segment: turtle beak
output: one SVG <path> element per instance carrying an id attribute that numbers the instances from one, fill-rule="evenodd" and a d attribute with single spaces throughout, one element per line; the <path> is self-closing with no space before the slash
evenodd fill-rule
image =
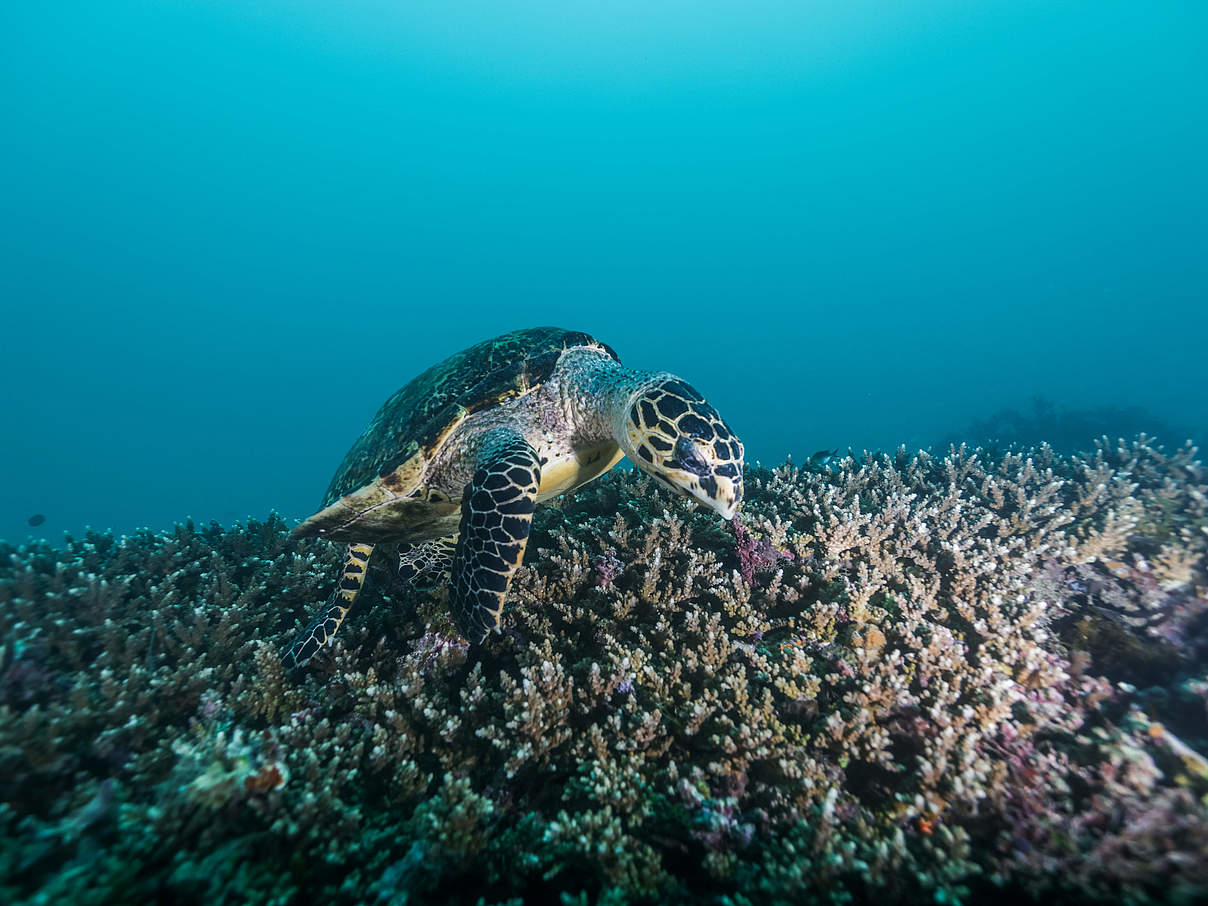
<path id="1" fill-rule="evenodd" d="M 727 521 L 733 519 L 741 504 L 741 485 L 724 476 L 713 473 L 704 475 L 684 474 L 680 482 L 673 482 L 660 478 L 661 483 L 678 493 L 715 512 Z"/>
<path id="2" fill-rule="evenodd" d="M 719 470 L 697 451 L 696 445 L 689 438 L 681 437 L 676 445 L 675 452 L 664 464 L 665 476 L 650 471 L 659 481 L 681 495 L 691 498 L 699 504 L 712 510 L 728 521 L 734 517 L 741 503 L 741 478 L 730 477 L 727 473 L 736 470 L 723 468 Z"/>
<path id="3" fill-rule="evenodd" d="M 718 476 L 717 481 L 717 493 L 708 504 L 725 520 L 729 521 L 733 519 L 741 506 L 742 494 L 741 485 L 729 479 Z"/>
<path id="4" fill-rule="evenodd" d="M 722 497 L 714 507 L 716 511 L 724 520 L 729 521 L 735 517 L 739 508 L 741 501 L 734 496 Z"/>

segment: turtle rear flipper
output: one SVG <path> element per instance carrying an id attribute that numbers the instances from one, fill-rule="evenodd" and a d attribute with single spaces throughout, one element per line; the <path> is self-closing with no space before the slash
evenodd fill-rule
<path id="1" fill-rule="evenodd" d="M 451 575 L 458 535 L 455 534 L 447 537 L 418 543 L 403 543 L 398 546 L 399 560 L 397 574 L 399 581 L 416 589 L 427 590 L 438 587 L 446 582 Z"/>
<path id="2" fill-rule="evenodd" d="M 370 544 L 349 544 L 346 549 L 341 578 L 336 589 L 307 626 L 296 637 L 282 657 L 283 662 L 290 668 L 301 668 L 316 654 L 323 645 L 332 643 L 335 633 L 351 608 L 365 581 L 367 564 L 374 546 Z"/>
<path id="3" fill-rule="evenodd" d="M 518 434 L 504 429 L 487 438 L 478 459 L 478 468 L 463 496 L 460 528 L 454 556 L 453 612 L 460 631 L 472 643 L 482 642 L 491 630 L 498 632 L 504 599 L 513 574 L 521 562 L 529 534 L 541 476 L 539 456 L 530 443 Z"/>

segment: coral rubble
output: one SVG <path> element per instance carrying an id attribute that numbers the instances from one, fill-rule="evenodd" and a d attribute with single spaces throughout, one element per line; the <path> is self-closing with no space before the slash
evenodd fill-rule
<path id="1" fill-rule="evenodd" d="M 1166 454 L 1143 438 L 1065 457 L 1046 447 L 994 457 L 975 450 L 849 457 L 820 470 L 749 469 L 743 520 L 731 527 L 664 495 L 640 474 L 617 472 L 538 512 L 527 562 L 514 584 L 502 634 L 469 648 L 446 616 L 447 591 L 406 595 L 379 572 L 338 641 L 301 677 L 285 673 L 277 654 L 335 580 L 337 549 L 319 542 L 290 542 L 284 520 L 67 539 L 61 547 L 0 545 L 0 892 L 5 902 L 655 903 L 970 902 L 1006 894 L 1021 902 L 1203 902 L 1208 889 L 1208 488 L 1191 447 Z"/>

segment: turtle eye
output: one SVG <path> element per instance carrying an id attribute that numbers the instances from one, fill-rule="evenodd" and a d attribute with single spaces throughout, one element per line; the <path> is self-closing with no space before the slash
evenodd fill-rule
<path id="1" fill-rule="evenodd" d="M 689 438 L 681 436 L 676 442 L 674 455 L 670 463 L 674 467 L 682 469 L 696 475 L 704 475 L 709 473 L 710 467 L 697 451 L 696 446 Z"/>

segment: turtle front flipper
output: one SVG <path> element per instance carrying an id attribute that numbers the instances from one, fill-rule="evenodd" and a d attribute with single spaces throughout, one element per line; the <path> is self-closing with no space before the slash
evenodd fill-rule
<path id="1" fill-rule="evenodd" d="M 541 476 L 539 456 L 526 439 L 511 431 L 502 430 L 486 439 L 478 457 L 478 468 L 463 495 L 459 534 L 454 557 L 453 613 L 460 631 L 472 643 L 482 642 L 491 630 L 498 632 L 504 599 L 513 574 L 521 562 L 529 534 Z"/>
<path id="2" fill-rule="evenodd" d="M 447 537 L 416 543 L 403 543 L 398 546 L 399 561 L 397 573 L 398 579 L 405 584 L 417 589 L 425 590 L 437 587 L 447 581 L 451 574 L 458 535 L 455 534 Z"/>
<path id="3" fill-rule="evenodd" d="M 346 550 L 340 582 L 328 601 L 321 607 L 306 628 L 297 635 L 282 659 L 288 667 L 302 668 L 319 650 L 322 646 L 333 642 L 335 633 L 351 608 L 365 581 L 367 564 L 374 546 L 370 544 L 349 544 Z"/>

